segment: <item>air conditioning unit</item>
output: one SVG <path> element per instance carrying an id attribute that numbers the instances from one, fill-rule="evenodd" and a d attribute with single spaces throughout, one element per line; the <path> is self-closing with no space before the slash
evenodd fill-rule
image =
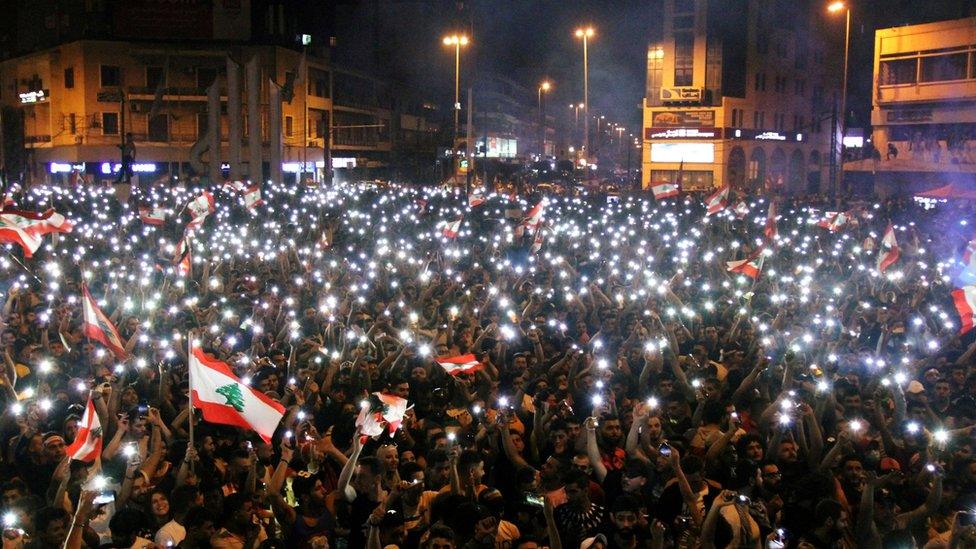
<path id="1" fill-rule="evenodd" d="M 681 87 L 661 88 L 660 93 L 660 98 L 663 103 L 701 103 L 705 91 L 701 88 L 683 86 Z"/>

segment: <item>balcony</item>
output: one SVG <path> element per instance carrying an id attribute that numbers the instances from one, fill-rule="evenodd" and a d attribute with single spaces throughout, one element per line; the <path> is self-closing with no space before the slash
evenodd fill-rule
<path id="1" fill-rule="evenodd" d="M 31 146 L 49 143 L 53 140 L 51 135 L 29 135 L 24 137 L 24 141 L 25 145 Z"/>
<path id="2" fill-rule="evenodd" d="M 174 86 L 164 88 L 163 99 L 169 101 L 180 99 L 187 100 L 205 101 L 207 97 L 207 89 L 198 87 L 178 87 Z M 156 88 L 137 86 L 127 87 L 128 99 L 133 100 L 155 100 Z M 224 94 L 222 89 L 221 95 L 223 98 Z"/>

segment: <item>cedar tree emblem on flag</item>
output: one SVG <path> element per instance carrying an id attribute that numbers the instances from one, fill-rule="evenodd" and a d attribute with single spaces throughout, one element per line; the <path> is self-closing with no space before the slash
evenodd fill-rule
<path id="1" fill-rule="evenodd" d="M 239 412 L 244 412 L 244 399 L 239 387 L 237 384 L 228 384 L 216 389 L 215 392 L 223 396 L 227 400 L 226 404 L 231 406 Z"/>

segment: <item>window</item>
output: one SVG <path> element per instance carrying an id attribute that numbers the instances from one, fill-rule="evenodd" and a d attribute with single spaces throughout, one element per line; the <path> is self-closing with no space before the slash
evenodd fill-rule
<path id="1" fill-rule="evenodd" d="M 916 58 L 885 61 L 881 61 L 880 66 L 879 85 L 912 84 L 916 83 L 917 62 Z"/>
<path id="2" fill-rule="evenodd" d="M 148 119 L 147 123 L 148 127 L 148 140 L 155 142 L 166 142 L 169 140 L 168 127 L 168 116 L 164 114 L 160 114 Z"/>
<path id="3" fill-rule="evenodd" d="M 760 112 L 758 111 L 754 111 L 754 115 L 753 126 L 754 129 L 759 129 L 760 127 Z"/>
<path id="4" fill-rule="evenodd" d="M 674 81 L 674 86 L 691 86 L 693 82 L 694 46 L 694 36 L 690 33 L 677 33 L 675 36 L 675 58 Z"/>
<path id="5" fill-rule="evenodd" d="M 161 85 L 166 86 L 165 77 L 165 73 L 163 67 L 153 66 L 146 66 L 146 87 L 154 91 Z"/>
<path id="6" fill-rule="evenodd" d="M 681 15 L 675 14 L 672 20 L 673 31 L 692 30 L 694 25 L 694 14 L 685 14 Z"/>
<path id="7" fill-rule="evenodd" d="M 100 83 L 102 87 L 117 86 L 121 86 L 121 69 L 117 66 L 101 65 L 100 70 Z"/>
<path id="8" fill-rule="evenodd" d="M 648 91 L 647 102 L 649 106 L 661 105 L 660 94 L 663 78 L 663 46 L 653 46 L 648 48 L 647 59 L 647 78 L 646 87 Z"/>
<path id="9" fill-rule="evenodd" d="M 294 124 L 294 120 L 292 116 L 285 116 L 285 137 L 292 137 L 293 135 Z"/>
<path id="10" fill-rule="evenodd" d="M 926 82 L 962 80 L 967 78 L 967 67 L 968 61 L 966 53 L 955 53 L 951 54 L 922 57 L 921 60 L 920 81 Z"/>
<path id="11" fill-rule="evenodd" d="M 104 112 L 102 115 L 102 135 L 119 135 L 119 114 L 114 112 Z"/>
<path id="12" fill-rule="evenodd" d="M 765 73 L 756 73 L 755 78 L 755 91 L 766 91 L 766 77 Z"/>
<path id="13" fill-rule="evenodd" d="M 64 87 L 67 89 L 72 89 L 74 86 L 74 75 L 73 66 L 68 68 L 64 69 Z"/>
<path id="14" fill-rule="evenodd" d="M 213 83 L 217 75 L 217 70 L 213 68 L 199 67 L 196 72 L 196 84 L 197 88 L 207 88 Z"/>
<path id="15" fill-rule="evenodd" d="M 805 79 L 796 79 L 794 85 L 795 90 L 795 94 L 799 96 L 805 96 Z"/>
<path id="16" fill-rule="evenodd" d="M 316 69 L 309 69 L 308 88 L 308 93 L 314 97 L 327 98 L 330 96 L 329 91 L 329 76 L 328 72 L 323 71 Z"/>
<path id="17" fill-rule="evenodd" d="M 77 129 L 76 114 L 74 113 L 69 113 L 68 118 L 68 130 L 70 134 L 77 134 Z"/>

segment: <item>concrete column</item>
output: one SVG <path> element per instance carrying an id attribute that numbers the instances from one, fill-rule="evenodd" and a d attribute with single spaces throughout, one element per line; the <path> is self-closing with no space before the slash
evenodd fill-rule
<path id="1" fill-rule="evenodd" d="M 248 60 L 246 67 L 247 104 L 248 120 L 248 139 L 249 151 L 248 155 L 249 171 L 249 179 L 253 182 L 263 182 L 262 156 L 261 110 L 260 103 L 260 76 L 261 70 L 257 53 Z"/>
<path id="2" fill-rule="evenodd" d="M 280 184 L 283 180 L 282 167 L 282 109 L 281 86 L 277 84 L 271 79 L 269 79 L 269 151 L 270 177 L 273 182 Z"/>
<path id="3" fill-rule="evenodd" d="M 242 111 L 241 90 L 241 68 L 239 64 L 228 56 L 226 60 L 227 78 L 227 108 L 229 129 L 228 133 L 229 155 L 229 177 L 231 181 L 241 180 L 241 172 Z"/>

